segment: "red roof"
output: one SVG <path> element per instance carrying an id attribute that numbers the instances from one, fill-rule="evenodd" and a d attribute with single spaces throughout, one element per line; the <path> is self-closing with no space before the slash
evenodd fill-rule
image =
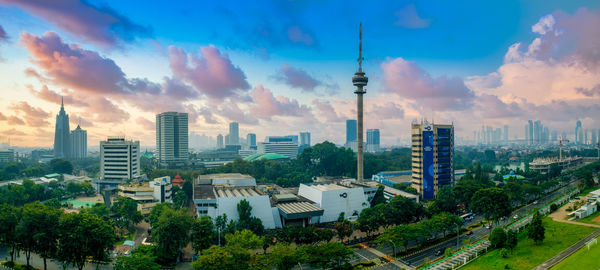
<path id="1" fill-rule="evenodd" d="M 184 181 L 178 173 L 172 181 L 173 184 L 180 184 L 184 183 Z"/>

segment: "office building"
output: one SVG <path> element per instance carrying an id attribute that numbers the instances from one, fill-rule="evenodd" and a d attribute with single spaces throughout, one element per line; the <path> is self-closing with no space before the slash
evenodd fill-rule
<path id="1" fill-rule="evenodd" d="M 258 144 L 258 149 L 257 153 L 262 154 L 279 154 L 285 156 L 289 158 L 295 158 L 298 154 L 298 136 L 294 135 L 290 135 L 286 136 L 269 136 L 265 141 Z"/>
<path id="2" fill-rule="evenodd" d="M 533 136 L 534 131 L 534 127 L 533 122 L 532 120 L 528 120 L 528 143 L 529 145 L 533 145 L 534 143 L 534 134 Z"/>
<path id="3" fill-rule="evenodd" d="M 72 131 L 71 132 L 71 139 L 70 137 L 71 142 L 72 158 L 80 159 L 82 158 L 86 158 L 87 156 L 87 131 L 82 129 L 79 125 L 78 125 L 76 129 Z"/>
<path id="4" fill-rule="evenodd" d="M 59 113 L 56 117 L 56 121 L 54 139 L 54 158 L 70 158 L 71 154 L 70 130 L 69 125 L 69 115 L 65 113 L 64 107 L 64 103 L 61 97 L 61 107 Z"/>
<path id="5" fill-rule="evenodd" d="M 226 140 L 226 145 L 238 145 L 240 144 L 239 139 L 239 124 L 236 122 L 231 122 L 229 125 L 229 140 Z"/>
<path id="6" fill-rule="evenodd" d="M 252 150 L 256 150 L 257 149 L 256 138 L 256 134 L 252 133 L 248 133 L 247 135 L 247 139 L 248 149 Z"/>
<path id="7" fill-rule="evenodd" d="M 503 130 L 504 130 L 504 134 L 503 139 L 505 143 L 507 143 L 509 139 L 509 127 L 508 125 L 504 125 Z"/>
<path id="8" fill-rule="evenodd" d="M 300 141 L 299 145 L 302 146 L 310 146 L 311 144 L 311 136 L 310 132 L 300 132 Z"/>
<path id="9" fill-rule="evenodd" d="M 117 189 L 118 191 L 117 195 L 121 197 L 129 198 L 135 201 L 137 205 L 137 210 L 141 212 L 144 215 L 150 214 L 151 210 L 157 203 L 154 199 L 154 188 L 146 183 L 141 183 L 139 184 L 129 184 L 117 185 Z"/>
<path id="10" fill-rule="evenodd" d="M 278 209 L 271 206 L 270 199 L 268 195 L 259 190 L 256 186 L 256 180 L 250 176 L 235 173 L 229 174 L 221 174 L 201 175 L 196 178 L 194 182 L 193 195 L 193 201 L 195 205 L 197 216 L 209 216 L 214 220 L 225 213 L 230 220 L 237 221 L 239 217 L 237 206 L 241 200 L 247 200 L 252 208 L 251 215 L 260 219 L 263 225 L 266 229 L 281 228 Z"/>
<path id="11" fill-rule="evenodd" d="M 350 145 L 352 142 L 356 142 L 357 140 L 357 121 L 352 119 L 348 119 L 350 120 L 346 120 L 346 145 Z"/>
<path id="12" fill-rule="evenodd" d="M 575 143 L 578 144 L 582 144 L 583 140 L 583 133 L 582 124 L 580 120 L 578 120 L 576 124 L 575 135 Z"/>
<path id="13" fill-rule="evenodd" d="M 153 196 L 154 200 L 160 203 L 168 202 L 172 203 L 172 191 L 171 193 L 172 184 L 170 176 L 163 176 L 165 177 L 154 178 L 149 184 L 153 189 Z M 183 207 L 182 205 L 177 207 Z"/>
<path id="14" fill-rule="evenodd" d="M 224 138 L 222 134 L 218 134 L 217 137 L 216 142 L 217 140 L 217 149 L 221 149 L 224 148 Z"/>
<path id="15" fill-rule="evenodd" d="M 454 182 L 454 168 L 453 164 L 454 142 L 454 130 L 453 125 L 443 125 L 430 123 L 426 121 L 413 122 L 411 126 L 412 148 L 412 187 L 416 189 L 422 198 L 427 199 L 433 199 L 438 190 L 444 186 L 453 186 Z"/>
<path id="16" fill-rule="evenodd" d="M 156 145 L 158 162 L 163 165 L 171 163 L 184 163 L 188 158 L 188 113 L 170 112 L 165 112 L 156 115 Z"/>
<path id="17" fill-rule="evenodd" d="M 14 150 L 12 149 L 0 149 L 0 162 L 8 162 L 15 161 L 14 156 Z"/>
<path id="18" fill-rule="evenodd" d="M 140 165 L 139 161 L 140 157 L 140 145 L 139 141 L 128 141 L 121 137 L 110 137 L 105 141 L 100 141 L 100 179 L 115 182 L 122 182 L 128 179 L 138 179 L 140 176 Z"/>
<path id="19" fill-rule="evenodd" d="M 371 153 L 378 152 L 380 148 L 380 133 L 379 129 L 368 129 L 366 135 L 367 138 L 366 151 Z"/>

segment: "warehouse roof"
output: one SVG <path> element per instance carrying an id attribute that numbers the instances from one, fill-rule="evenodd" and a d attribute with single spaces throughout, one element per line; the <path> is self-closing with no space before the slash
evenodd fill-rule
<path id="1" fill-rule="evenodd" d="M 252 187 L 225 187 L 215 186 L 214 189 L 217 196 L 218 197 L 222 198 L 223 197 L 245 197 L 260 196 L 262 195 L 256 188 Z"/>
<path id="2" fill-rule="evenodd" d="M 295 219 L 308 217 L 313 216 L 318 216 L 322 215 L 324 211 L 323 209 L 308 202 L 292 202 L 288 203 L 281 203 L 276 205 L 280 212 L 283 217 L 287 219 Z"/>

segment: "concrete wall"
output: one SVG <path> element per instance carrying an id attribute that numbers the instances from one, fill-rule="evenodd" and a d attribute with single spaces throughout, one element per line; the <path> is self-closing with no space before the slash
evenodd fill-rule
<path id="1" fill-rule="evenodd" d="M 322 191 L 307 185 L 301 184 L 300 186 L 298 195 L 306 198 L 316 203 L 320 207 L 324 209 L 324 212 L 320 219 L 313 219 L 310 223 L 318 223 L 333 222 L 337 220 L 341 212 L 344 212 L 347 219 L 353 219 L 352 215 L 355 211 L 360 214 L 363 209 L 369 207 L 363 188 L 352 188 L 332 190 Z"/>

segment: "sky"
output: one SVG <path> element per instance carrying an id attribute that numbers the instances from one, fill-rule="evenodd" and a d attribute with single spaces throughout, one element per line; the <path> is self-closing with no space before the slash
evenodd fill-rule
<path id="1" fill-rule="evenodd" d="M 356 100 L 351 78 L 358 67 L 358 25 L 363 22 L 363 68 L 369 78 L 364 104 L 365 129 L 380 128 L 382 144 L 395 144 L 399 138 L 406 140 L 410 138 L 410 122 L 426 118 L 437 123 L 454 123 L 457 137 L 469 138 L 484 125 L 496 127 L 509 126 L 510 137 L 522 137 L 527 119 L 539 120 L 553 131 L 573 133 L 576 121 L 581 119 L 584 129 L 600 129 L 600 1 L 590 1 L 309 1 L 158 1 L 0 0 L 0 142 L 10 140 L 12 145 L 49 147 L 53 144 L 54 127 L 62 96 L 73 129 L 78 125 L 88 131 L 88 145 L 95 145 L 109 136 L 125 136 L 150 147 L 155 144 L 155 115 L 169 110 L 189 113 L 189 132 L 214 136 L 227 133 L 228 122 L 239 121 L 241 138 L 247 133 L 256 133 L 260 142 L 265 136 L 297 134 L 302 131 L 310 131 L 313 143 L 327 140 L 342 144 L 345 140 L 345 120 L 356 117 Z"/>

